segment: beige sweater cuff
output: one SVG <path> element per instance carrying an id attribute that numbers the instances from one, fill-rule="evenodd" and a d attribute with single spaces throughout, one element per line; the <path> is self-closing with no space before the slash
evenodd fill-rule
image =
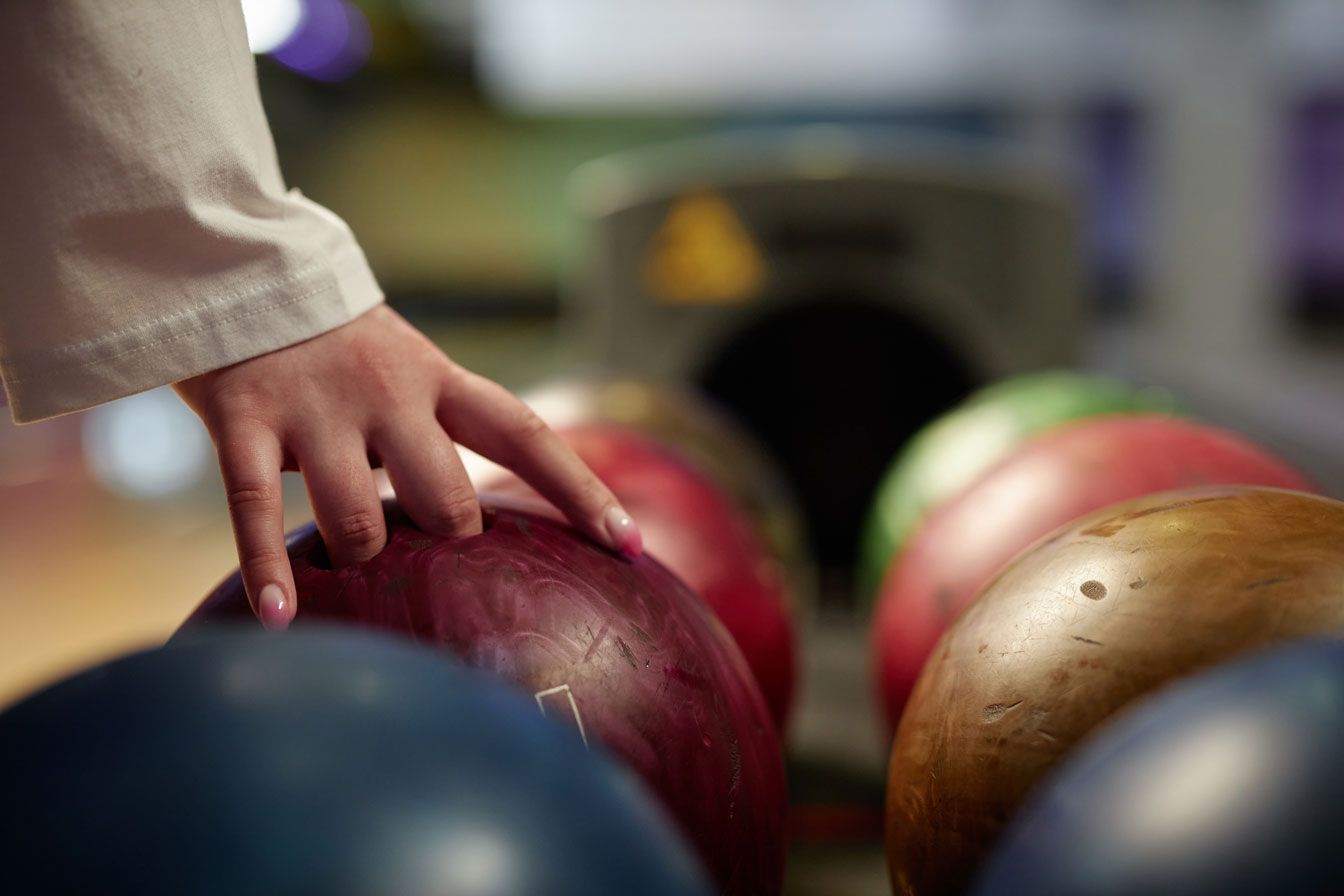
<path id="1" fill-rule="evenodd" d="M 14 420 L 21 423 L 36 421 L 82 409 L 219 368 L 303 341 L 345 324 L 381 303 L 384 297 L 353 239 L 341 257 L 276 282 L 251 286 L 244 294 L 221 295 L 210 301 L 137 326 L 132 330 L 89 345 L 66 346 L 57 358 L 37 356 L 6 362 L 2 372 Z"/>

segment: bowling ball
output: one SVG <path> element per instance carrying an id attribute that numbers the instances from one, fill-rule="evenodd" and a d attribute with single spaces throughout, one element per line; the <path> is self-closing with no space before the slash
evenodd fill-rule
<path id="1" fill-rule="evenodd" d="M 1344 825 L 1344 770 L 1338 748 L 1344 737 L 1344 643 L 1312 641 L 1273 651 L 1208 673 L 1166 691 L 1104 727 L 1044 785 L 1009 830 L 976 891 L 982 896 L 1129 896 L 1134 893 L 1173 896 L 1276 896 L 1286 893 L 1344 893 L 1344 854 L 1338 836 Z"/>
<path id="2" fill-rule="evenodd" d="M 726 893 L 778 893 L 783 870 L 785 786 L 780 743 L 763 699 L 737 647 L 700 598 L 650 556 L 629 560 L 599 548 L 556 520 L 485 501 L 484 533 L 463 539 L 436 538 L 416 529 L 396 505 L 387 505 L 389 540 L 382 553 L 365 563 L 333 570 L 319 535 L 311 528 L 288 539 L 297 590 L 297 629 L 319 622 L 337 622 L 396 633 L 442 650 L 512 681 L 547 714 L 573 723 L 587 741 L 603 745 L 632 768 L 662 801 Z M 188 632 L 214 621 L 239 621 L 253 618 L 237 574 L 220 586 L 185 624 Z"/>
<path id="3" fill-rule="evenodd" d="M 614 424 L 637 430 L 679 451 L 723 488 L 745 512 L 776 559 L 782 563 L 788 575 L 790 592 L 809 605 L 816 590 L 816 568 L 809 550 L 805 522 L 797 500 L 770 454 L 724 410 L 692 388 L 625 375 L 594 374 L 562 380 L 524 392 L 522 397 L 551 427 L 562 430 L 590 424 Z"/>
<path id="4" fill-rule="evenodd" d="M 1025 374 L 981 389 L 913 436 L 883 475 L 863 530 L 856 579 L 861 606 L 872 606 L 885 572 L 927 514 L 974 482 L 982 474 L 1027 439 L 1063 423 L 1099 415 L 1128 412 L 1165 412 L 1174 408 L 1170 395 L 1160 390 L 1138 390 L 1109 378 L 1062 370 Z"/>
<path id="5" fill-rule="evenodd" d="M 1207 484 L 1235 484 L 1308 489 L 1307 481 L 1287 465 L 1237 436 L 1187 420 L 1153 415 L 1123 415 L 1096 418 L 1058 428 L 1026 443 L 927 519 L 889 571 L 882 588 L 873 628 L 876 681 L 887 720 L 893 729 L 920 671 L 943 631 L 1007 562 L 1038 539 L 1076 517 L 1111 504 L 1155 492 Z"/>
<path id="6" fill-rule="evenodd" d="M 611 490 L 640 525 L 646 550 L 699 594 L 721 620 L 741 650 L 762 691 L 778 729 L 784 732 L 793 698 L 796 648 L 791 600 L 782 569 L 763 544 L 747 517 L 719 487 L 678 453 L 637 431 L 614 425 L 591 425 L 562 430 L 562 437 Z M 478 480 L 481 491 L 539 500 L 538 495 L 517 477 L 502 470 L 499 475 Z"/>
<path id="7" fill-rule="evenodd" d="M 1091 730 L 1128 704 L 1172 681 L 1263 646 L 1340 630 L 1344 625 L 1344 503 L 1292 491 L 1224 487 L 1165 493 L 1107 508 L 1066 525 L 1011 564 L 945 634 L 920 679 L 893 742 L 888 776 L 887 837 L 889 866 L 899 894 L 963 892 L 996 838 L 1034 787 Z"/>
<path id="8" fill-rule="evenodd" d="M 122 658 L 49 688 L 0 715 L 0 762 L 7 771 L 0 793 L 6 821 L 0 843 L 0 881 L 9 893 L 333 895 L 452 894 L 463 896 L 657 893 L 678 896 L 712 892 L 691 851 L 635 778 L 563 727 L 542 717 L 535 704 L 493 678 L 408 645 L 364 634 L 312 629 L 285 638 L 249 631 L 218 632 Z"/>

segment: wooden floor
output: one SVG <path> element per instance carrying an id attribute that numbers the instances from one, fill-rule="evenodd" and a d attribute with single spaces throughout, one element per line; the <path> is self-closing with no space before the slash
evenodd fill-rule
<path id="1" fill-rule="evenodd" d="M 14 432 L 8 431 L 9 457 L 0 456 L 0 707 L 49 682 L 128 650 L 162 643 L 203 596 L 237 564 L 220 488 L 212 478 L 190 495 L 162 502 L 129 500 L 111 493 L 88 474 L 78 451 L 78 428 L 57 420 L 61 430 L 54 462 L 16 457 Z M 300 488 L 289 503 L 295 523 L 308 515 Z M 13 424 L 0 421 L 0 433 Z"/>

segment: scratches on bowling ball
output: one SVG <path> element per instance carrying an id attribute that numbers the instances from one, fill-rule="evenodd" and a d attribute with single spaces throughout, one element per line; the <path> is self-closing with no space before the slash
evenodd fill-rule
<path id="1" fill-rule="evenodd" d="M 1134 511 L 1124 514 L 1116 519 L 1134 520 L 1215 501 L 1223 499 L 1216 495 L 1207 497 L 1182 500 L 1166 504 Z"/>
<path id="2" fill-rule="evenodd" d="M 1009 712 L 1022 704 L 1022 699 L 1011 703 L 993 703 L 985 706 L 982 711 L 982 721 L 987 724 L 997 723 Z"/>
<path id="3" fill-rule="evenodd" d="M 1108 538 L 1117 534 L 1131 521 L 1154 515 L 1182 509 L 1199 504 L 1220 500 L 1217 496 L 1177 501 L 1166 504 L 1134 511 L 1107 518 L 1082 531 L 1081 535 Z"/>
<path id="4" fill-rule="evenodd" d="M 653 644 L 653 639 L 652 637 L 647 631 L 637 624 L 630 622 L 629 626 L 635 635 L 637 637 L 646 644 Z"/>
<path id="5" fill-rule="evenodd" d="M 1084 536 L 1093 536 L 1105 538 L 1110 538 L 1125 528 L 1125 522 L 1111 519 L 1102 522 L 1079 533 Z"/>
<path id="6" fill-rule="evenodd" d="M 1218 499 L 1217 497 L 1204 498 L 1178 501 L 1167 504 L 1135 511 L 1127 515 L 1131 520 L 1186 508 Z"/>
<path id="7" fill-rule="evenodd" d="M 1092 600 L 1098 601 L 1107 597 L 1108 591 L 1104 584 L 1095 580 L 1089 580 L 1081 585 L 1079 589 L 1084 596 Z"/>
<path id="8" fill-rule="evenodd" d="M 663 681 L 658 691 L 658 698 L 662 699 L 673 679 L 672 670 L 679 667 L 681 661 L 685 654 L 684 649 L 679 653 L 675 663 L 671 666 L 664 666 L 663 673 Z"/>
<path id="9" fill-rule="evenodd" d="M 1148 582 L 1141 576 L 1128 583 L 1128 587 L 1133 590 L 1138 590 L 1143 588 Z"/>
<path id="10" fill-rule="evenodd" d="M 353 577 L 351 576 L 347 576 L 341 579 L 339 588 L 333 598 L 333 603 L 339 605 L 344 597 L 346 591 Z"/>
<path id="11" fill-rule="evenodd" d="M 595 636 L 594 636 L 590 627 L 586 627 L 591 640 L 581 662 L 585 663 L 589 662 L 604 639 L 610 628 L 610 621 L 603 624 Z"/>
<path id="12" fill-rule="evenodd" d="M 1072 636 L 1073 640 L 1083 643 L 1099 647 L 1104 646 L 1103 642 L 1081 636 L 1074 635 L 1076 636 Z"/>
<path id="13" fill-rule="evenodd" d="M 630 665 L 632 669 L 639 669 L 632 651 L 627 643 L 618 635 L 615 640 L 617 647 L 621 654 Z"/>
<path id="14" fill-rule="evenodd" d="M 679 661 L 675 666 L 665 667 L 664 673 L 667 678 L 698 690 L 704 690 L 710 685 L 706 678 L 681 666 Z"/>
<path id="15" fill-rule="evenodd" d="M 1249 583 L 1245 586 L 1245 590 L 1254 590 L 1265 587 L 1268 587 L 1290 581 L 1292 577 L 1281 576 L 1268 578 Z"/>
<path id="16" fill-rule="evenodd" d="M 740 746 L 734 738 L 729 743 L 731 770 L 731 778 L 728 796 L 728 813 L 730 818 L 735 817 L 738 800 L 742 786 L 742 762 Z"/>

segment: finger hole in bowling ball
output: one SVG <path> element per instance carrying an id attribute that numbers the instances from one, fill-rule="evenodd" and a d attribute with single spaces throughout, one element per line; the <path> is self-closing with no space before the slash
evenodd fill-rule
<path id="1" fill-rule="evenodd" d="M 307 553 L 305 559 L 310 566 L 317 569 L 328 571 L 332 571 L 334 567 L 325 544 L 319 536 Z"/>

